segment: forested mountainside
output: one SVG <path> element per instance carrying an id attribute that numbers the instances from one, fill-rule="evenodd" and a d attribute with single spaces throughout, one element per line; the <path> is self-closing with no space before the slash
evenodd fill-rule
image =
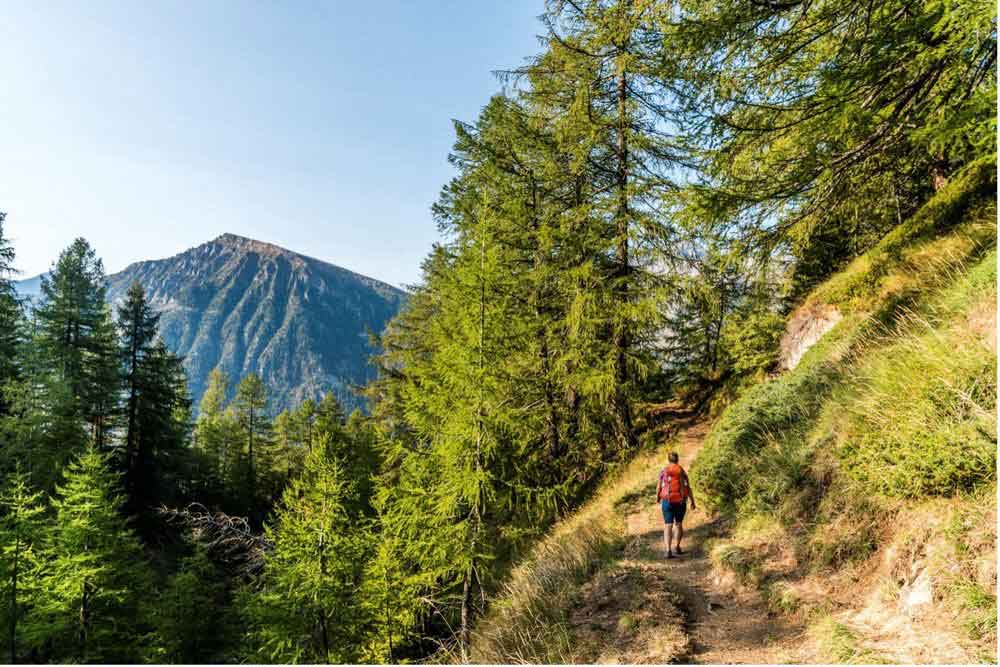
<path id="1" fill-rule="evenodd" d="M 981 658 L 996 635 L 995 569 L 988 568 L 995 493 L 996 6 L 988 3 L 806 1 L 731 3 L 648 0 L 548 0 L 539 52 L 513 71 L 475 119 L 455 123 L 454 172 L 432 209 L 442 235 L 423 263 L 422 279 L 378 338 L 375 378 L 365 388 L 371 411 L 347 416 L 332 393 L 274 415 L 264 380 L 212 372 L 195 420 L 180 358 L 156 338 L 175 310 L 201 303 L 204 325 L 239 336 L 208 356 L 267 358 L 280 377 L 289 362 L 264 339 L 285 337 L 237 299 L 242 290 L 269 304 L 268 285 L 288 284 L 296 263 L 258 247 L 241 262 L 236 249 L 205 250 L 234 300 L 217 304 L 185 278 L 148 288 L 168 309 L 160 316 L 137 281 L 112 312 L 102 262 L 83 237 L 62 251 L 30 312 L 15 296 L 8 276 L 17 251 L 0 235 L 0 576 L 7 656 L 14 661 L 297 662 L 624 660 L 667 662 L 714 635 L 757 653 L 716 652 L 717 661 L 903 659 L 903 633 L 891 651 L 860 634 L 863 627 L 936 629 L 913 619 L 941 620 L 967 657 Z M 652 510 L 657 469 L 681 418 L 694 427 L 681 441 L 703 511 L 688 544 L 701 560 L 673 569 L 657 556 L 658 523 L 628 518 Z M 721 633 L 686 642 L 682 633 L 715 613 L 685 619 L 685 592 L 725 571 L 747 591 L 724 599 Z M 814 619 L 826 653 L 766 654 L 780 626 L 797 638 Z M 195 327 L 182 317 L 171 325 L 199 356 Z M 951 650 L 915 655 L 952 661 Z M 240 270 L 264 272 L 260 288 Z M 880 613 L 904 602 L 904 614 Z M 301 303 L 319 298 L 306 286 Z"/>
<path id="2" fill-rule="evenodd" d="M 133 281 L 144 287 L 150 306 L 160 314 L 159 332 L 170 350 L 183 358 L 191 396 L 196 406 L 207 388 L 210 371 L 217 368 L 234 378 L 258 373 L 271 393 L 275 411 L 296 406 L 307 398 L 317 400 L 328 391 L 349 409 L 361 404 L 351 388 L 362 386 L 374 378 L 369 335 L 380 333 L 405 300 L 404 292 L 384 283 L 273 245 L 229 234 L 166 259 L 137 262 L 108 277 L 107 301 L 114 307 L 121 303 Z M 31 285 L 18 285 L 21 292 Z"/>

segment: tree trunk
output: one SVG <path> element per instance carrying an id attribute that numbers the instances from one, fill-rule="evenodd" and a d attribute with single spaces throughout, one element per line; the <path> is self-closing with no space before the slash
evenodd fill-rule
<path id="1" fill-rule="evenodd" d="M 616 241 L 615 255 L 616 267 L 615 297 L 620 308 L 627 305 L 631 297 L 628 283 L 630 274 L 629 239 L 629 208 L 628 191 L 629 177 L 627 131 L 627 80 L 624 69 L 617 76 L 618 127 L 617 148 L 618 159 L 617 180 Z M 634 450 L 637 444 L 632 423 L 631 412 L 626 393 L 629 376 L 627 361 L 628 351 L 631 345 L 630 334 L 626 323 L 617 323 L 614 330 L 613 343 L 615 387 L 612 406 L 615 434 L 621 449 Z"/>
<path id="2" fill-rule="evenodd" d="M 81 662 L 87 663 L 88 635 L 90 621 L 89 594 L 88 585 L 85 579 L 82 584 L 81 599 L 81 603 L 79 615 L 79 621 L 80 625 L 79 632 L 79 637 L 81 648 Z"/>
<path id="3" fill-rule="evenodd" d="M 126 488 L 130 501 L 134 499 L 136 487 L 136 467 L 135 454 L 136 444 L 137 390 L 137 372 L 138 354 L 137 343 L 138 329 L 137 318 L 134 318 L 132 330 L 132 343 L 130 351 L 129 395 L 128 404 L 128 422 L 127 427 L 125 460 L 126 458 Z"/>
<path id="4" fill-rule="evenodd" d="M 15 538 L 15 546 L 11 585 L 9 645 L 10 655 L 10 664 L 16 663 L 16 639 L 18 608 L 17 600 L 18 590 L 19 560 L 21 548 L 20 535 Z M 14 519 L 16 522 L 19 518 L 15 516 Z"/>
<path id="5" fill-rule="evenodd" d="M 460 629 L 460 637 L 459 635 L 461 663 L 465 664 L 470 664 L 469 646 L 471 635 L 471 614 L 470 610 L 471 602 L 471 590 L 472 566 L 470 565 L 466 572 L 464 579 L 461 608 Z"/>

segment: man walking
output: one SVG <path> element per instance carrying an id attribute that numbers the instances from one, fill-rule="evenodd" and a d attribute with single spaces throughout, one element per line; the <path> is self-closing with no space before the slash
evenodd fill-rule
<path id="1" fill-rule="evenodd" d="M 671 452 L 668 456 L 669 464 L 661 471 L 657 486 L 657 498 L 660 502 L 664 520 L 664 541 L 667 553 L 667 558 L 673 558 L 673 554 L 682 554 L 681 543 L 683 535 L 683 521 L 686 510 L 686 502 L 690 497 L 692 509 L 696 509 L 696 503 L 691 489 L 686 471 L 679 465 L 679 455 L 675 452 Z M 676 549 L 671 550 L 673 528 L 676 523 Z"/>

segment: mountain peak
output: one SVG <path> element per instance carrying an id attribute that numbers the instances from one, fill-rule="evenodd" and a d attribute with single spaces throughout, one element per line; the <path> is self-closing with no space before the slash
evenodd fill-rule
<path id="1" fill-rule="evenodd" d="M 307 398 L 317 399 L 324 393 L 333 392 L 348 409 L 361 403 L 350 387 L 365 384 L 374 377 L 374 369 L 368 361 L 372 353 L 366 331 L 381 331 L 403 303 L 404 293 L 383 283 L 320 260 L 313 259 L 275 245 L 233 234 L 224 234 L 197 247 L 165 259 L 138 262 L 108 277 L 108 302 L 116 303 L 123 298 L 133 281 L 141 282 L 151 307 L 160 313 L 160 334 L 170 349 L 183 357 L 191 395 L 197 406 L 214 368 L 223 370 L 235 381 L 253 371 L 260 375 L 271 391 L 271 407 L 277 410 L 295 405 Z"/>
<path id="2" fill-rule="evenodd" d="M 208 245 L 217 245 L 236 250 L 253 252 L 266 255 L 291 255 L 298 254 L 289 250 L 271 243 L 265 242 L 231 233 L 225 233 L 210 241 Z"/>

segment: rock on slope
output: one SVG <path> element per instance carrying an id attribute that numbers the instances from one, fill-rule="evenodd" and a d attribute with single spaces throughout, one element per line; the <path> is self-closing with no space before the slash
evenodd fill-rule
<path id="1" fill-rule="evenodd" d="M 184 357 L 191 391 L 196 406 L 206 387 L 208 374 L 218 366 L 235 380 L 251 372 L 259 372 L 269 389 L 273 408 L 280 409 L 331 390 L 348 408 L 358 404 L 349 387 L 373 378 L 367 330 L 380 332 L 405 300 L 405 293 L 387 284 L 264 242 L 228 234 L 167 259 L 138 262 L 109 277 L 108 298 L 113 305 L 122 300 L 134 279 L 144 286 L 152 305 L 162 313 L 160 331 L 170 348 Z"/>

